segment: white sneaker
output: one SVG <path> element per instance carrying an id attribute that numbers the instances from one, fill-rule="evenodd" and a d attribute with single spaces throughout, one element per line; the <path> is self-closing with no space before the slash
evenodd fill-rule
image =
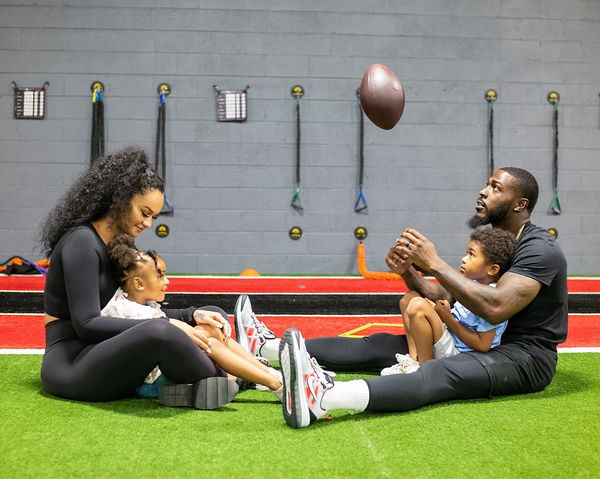
<path id="1" fill-rule="evenodd" d="M 247 295 L 241 295 L 236 301 L 234 317 L 234 322 L 237 342 L 245 349 L 256 356 L 260 356 L 260 348 L 267 340 L 276 339 L 275 334 L 260 320 L 255 316 L 249 299 Z"/>
<path id="2" fill-rule="evenodd" d="M 334 381 L 320 368 L 315 359 L 308 355 L 301 333 L 296 329 L 287 329 L 282 337 L 279 352 L 280 364 L 282 369 L 284 393 L 283 408 L 283 414 L 287 424 L 293 428 L 300 428 L 307 427 L 328 412 L 321 405 L 323 394 L 334 386 Z"/>
<path id="3" fill-rule="evenodd" d="M 397 362 L 397 364 L 383 369 L 381 372 L 381 376 L 393 375 L 394 374 L 408 374 L 414 372 L 419 369 L 420 365 L 417 361 L 413 359 L 407 354 L 397 354 L 395 355 Z"/>

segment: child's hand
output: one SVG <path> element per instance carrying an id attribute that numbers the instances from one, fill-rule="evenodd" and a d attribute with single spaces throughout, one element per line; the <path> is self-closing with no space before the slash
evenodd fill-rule
<path id="1" fill-rule="evenodd" d="M 211 311 L 196 309 L 193 315 L 195 321 L 197 325 L 207 324 L 213 326 L 222 330 L 226 340 L 231 337 L 231 326 L 230 322 L 219 313 Z"/>
<path id="2" fill-rule="evenodd" d="M 436 312 L 444 323 L 450 318 L 452 318 L 450 305 L 447 300 L 436 300 L 434 308 Z"/>

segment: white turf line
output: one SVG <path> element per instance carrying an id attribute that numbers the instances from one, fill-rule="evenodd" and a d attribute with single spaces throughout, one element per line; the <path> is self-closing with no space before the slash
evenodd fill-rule
<path id="1" fill-rule="evenodd" d="M 44 354 L 45 349 L 0 349 L 0 355 L 40 355 Z M 600 347 L 569 347 L 567 348 L 558 348 L 558 353 L 600 353 Z"/>
<path id="2" fill-rule="evenodd" d="M 45 350 L 43 349 L 0 349 L 0 354 L 11 355 L 36 355 L 36 354 L 40 355 L 44 354 Z"/>

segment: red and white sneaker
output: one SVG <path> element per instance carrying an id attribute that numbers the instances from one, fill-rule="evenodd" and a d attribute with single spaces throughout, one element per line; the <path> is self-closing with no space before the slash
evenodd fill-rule
<path id="1" fill-rule="evenodd" d="M 321 404 L 324 393 L 335 385 L 333 379 L 320 368 L 315 359 L 308 355 L 301 333 L 296 328 L 287 330 L 281 338 L 279 353 L 280 365 L 282 370 L 284 391 L 283 400 L 283 414 L 287 424 L 293 428 L 302 428 L 308 426 L 327 413 Z"/>
<path id="2" fill-rule="evenodd" d="M 255 316 L 248 295 L 240 295 L 236 301 L 234 317 L 234 323 L 237 342 L 244 348 L 255 356 L 260 356 L 260 348 L 267 340 L 276 339 L 275 334 L 259 319 Z"/>

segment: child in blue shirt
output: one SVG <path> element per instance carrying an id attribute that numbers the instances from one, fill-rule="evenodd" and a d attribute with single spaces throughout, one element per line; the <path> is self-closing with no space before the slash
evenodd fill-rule
<path id="1" fill-rule="evenodd" d="M 398 363 L 381 371 L 381 375 L 400 374 L 415 372 L 426 360 L 448 357 L 462 352 L 475 350 L 484 352 L 499 345 L 502 334 L 506 328 L 507 321 L 495 325 L 474 314 L 457 301 L 451 307 L 448 301 L 438 299 L 435 303 L 410 290 L 401 301 L 401 306 L 409 353 L 404 355 L 396 354 Z M 462 258 L 460 272 L 469 278 L 492 287 L 502 274 L 509 266 L 515 251 L 517 242 L 514 235 L 498 228 L 489 228 L 474 231 L 467 246 L 466 256 Z"/>

